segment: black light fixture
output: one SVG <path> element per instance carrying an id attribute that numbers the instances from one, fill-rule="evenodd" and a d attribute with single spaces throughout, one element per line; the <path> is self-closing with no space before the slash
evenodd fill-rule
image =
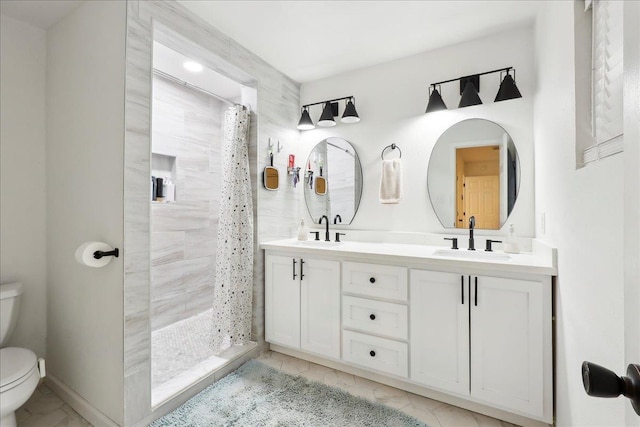
<path id="1" fill-rule="evenodd" d="M 439 91 L 435 84 L 430 86 L 430 95 L 427 107 L 425 113 L 428 113 L 441 110 L 446 110 L 447 108 L 443 100 Z"/>
<path id="2" fill-rule="evenodd" d="M 478 80 L 478 86 L 476 86 L 472 78 L 467 78 L 464 84 L 464 89 L 462 90 L 461 97 L 458 107 L 459 108 L 482 104 L 482 102 L 478 94 L 479 90 L 479 77 Z M 461 84 L 463 83 L 461 78 Z"/>
<path id="3" fill-rule="evenodd" d="M 303 111 L 302 112 L 301 117 L 297 127 L 301 130 L 310 130 L 315 128 L 315 126 L 312 121 L 309 114 L 307 106 L 301 110 Z"/>
<path id="4" fill-rule="evenodd" d="M 332 102 L 325 102 L 325 104 L 322 113 L 318 122 L 318 126 L 323 127 L 332 127 L 336 125 L 334 118 Z"/>
<path id="5" fill-rule="evenodd" d="M 434 83 L 430 85 L 430 93 L 428 105 L 425 113 L 429 113 L 447 108 L 438 89 L 441 84 L 459 81 L 461 98 L 459 103 L 458 108 L 482 104 L 482 101 L 479 96 L 480 86 L 480 76 L 498 72 L 505 73 L 504 79 L 502 79 L 498 93 L 494 101 L 495 102 L 523 97 L 515 84 L 515 69 L 511 67 L 494 70 Z M 509 73 L 513 69 L 513 77 Z"/>
<path id="6" fill-rule="evenodd" d="M 353 102 L 353 98 L 350 98 L 346 103 L 344 112 L 341 119 L 342 123 L 356 123 L 360 121 L 360 119 L 358 115 Z"/>
<path id="7" fill-rule="evenodd" d="M 494 102 L 518 98 L 521 98 L 522 96 L 515 83 L 515 79 L 509 74 L 509 70 L 506 70 L 506 74 L 501 83 L 499 89 L 498 93 L 495 98 Z M 515 69 L 513 69 L 514 76 L 515 78 Z M 502 77 L 502 71 L 501 74 Z"/>
<path id="8" fill-rule="evenodd" d="M 339 116 L 339 101 L 345 100 L 345 108 L 341 120 L 344 123 L 355 123 L 361 121 L 355 107 L 355 98 L 351 96 L 339 98 L 310 104 L 303 105 L 301 117 L 297 127 L 301 130 L 307 130 L 314 129 L 315 127 L 309 115 L 309 107 L 316 105 L 323 105 L 323 109 L 317 125 L 321 127 L 331 127 L 336 125 L 335 119 L 333 118 Z"/>

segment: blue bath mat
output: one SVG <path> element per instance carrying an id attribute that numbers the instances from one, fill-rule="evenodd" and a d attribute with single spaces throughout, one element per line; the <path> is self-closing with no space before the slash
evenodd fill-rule
<path id="1" fill-rule="evenodd" d="M 174 411 L 153 422 L 149 427 L 276 426 L 428 426 L 416 419 L 391 408 L 357 397 L 338 389 L 300 377 L 288 375 L 252 359 L 221 380 L 207 388 Z"/>

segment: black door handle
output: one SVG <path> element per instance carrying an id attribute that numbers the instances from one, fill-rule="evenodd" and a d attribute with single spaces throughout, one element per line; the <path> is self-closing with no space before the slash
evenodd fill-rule
<path id="1" fill-rule="evenodd" d="M 296 272 L 296 264 L 297 262 L 294 258 L 293 260 L 293 280 L 295 280 L 297 275 Z"/>
<path id="2" fill-rule="evenodd" d="M 461 304 L 464 305 L 464 277 L 465 276 L 461 275 Z"/>
<path id="3" fill-rule="evenodd" d="M 640 416 L 640 365 L 636 364 L 629 364 L 627 368 L 627 376 L 619 376 L 610 370 L 594 363 L 584 361 L 582 365 L 582 372 L 583 384 L 586 392 L 589 396 L 611 398 L 617 397 L 621 394 L 630 399 L 633 409 Z"/>
<path id="4" fill-rule="evenodd" d="M 475 280 L 475 289 L 474 293 L 475 301 L 475 306 L 479 305 L 478 304 L 477 302 L 478 296 L 478 278 L 476 275 Z"/>
<path id="5" fill-rule="evenodd" d="M 303 267 L 304 263 L 305 263 L 303 259 L 301 259 L 300 273 L 301 279 L 302 281 L 304 277 L 303 271 Z"/>

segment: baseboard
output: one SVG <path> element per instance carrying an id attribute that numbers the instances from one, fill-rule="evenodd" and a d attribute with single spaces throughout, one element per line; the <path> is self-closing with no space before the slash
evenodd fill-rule
<path id="1" fill-rule="evenodd" d="M 48 386 L 64 401 L 68 404 L 85 419 L 95 427 L 119 427 L 119 425 L 92 405 L 81 396 L 71 389 L 68 386 L 51 374 L 47 374 L 45 381 Z"/>

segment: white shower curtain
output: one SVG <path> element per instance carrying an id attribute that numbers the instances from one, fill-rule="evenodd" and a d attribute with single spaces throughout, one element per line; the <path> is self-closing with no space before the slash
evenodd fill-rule
<path id="1" fill-rule="evenodd" d="M 253 277 L 253 213 L 251 183 L 248 155 L 247 138 L 250 114 L 246 108 L 237 104 L 225 111 L 224 134 L 222 153 L 222 182 L 217 239 L 216 266 L 214 287 L 212 344 L 215 354 L 236 344 L 240 344 L 250 341 L 251 335 Z"/>

